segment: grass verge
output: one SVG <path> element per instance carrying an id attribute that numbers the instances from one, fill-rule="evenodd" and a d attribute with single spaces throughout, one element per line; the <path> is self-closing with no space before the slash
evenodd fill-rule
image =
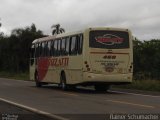
<path id="1" fill-rule="evenodd" d="M 135 80 L 131 83 L 133 84 L 125 85 L 121 85 L 117 87 L 128 89 L 144 90 L 147 91 L 156 91 L 160 92 L 160 80 Z"/>
<path id="2" fill-rule="evenodd" d="M 25 72 L 27 73 L 21 73 L 7 72 L 1 71 L 0 73 L 0 77 L 5 78 L 15 79 L 20 80 L 29 80 L 29 73 Z"/>

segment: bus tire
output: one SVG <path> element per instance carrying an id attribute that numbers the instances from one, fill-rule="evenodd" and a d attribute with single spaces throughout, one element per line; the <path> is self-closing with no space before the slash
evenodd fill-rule
<path id="1" fill-rule="evenodd" d="M 40 82 L 39 81 L 39 77 L 37 72 L 36 71 L 35 78 L 36 87 L 42 87 L 42 83 Z"/>
<path id="2" fill-rule="evenodd" d="M 61 89 L 65 91 L 66 90 L 67 90 L 66 77 L 64 72 L 62 72 L 60 78 L 60 83 Z"/>
<path id="3" fill-rule="evenodd" d="M 97 92 L 105 92 L 110 88 L 109 85 L 95 85 L 94 87 Z"/>
<path id="4" fill-rule="evenodd" d="M 68 89 L 71 90 L 75 90 L 76 88 L 76 86 L 74 85 L 67 85 Z"/>

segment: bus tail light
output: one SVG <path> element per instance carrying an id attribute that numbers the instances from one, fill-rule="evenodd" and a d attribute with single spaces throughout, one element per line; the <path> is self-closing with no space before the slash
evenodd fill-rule
<path id="1" fill-rule="evenodd" d="M 87 68 L 87 71 L 90 71 L 90 68 Z"/>
<path id="2" fill-rule="evenodd" d="M 86 68 L 89 68 L 89 65 L 87 63 Z"/>
<path id="3" fill-rule="evenodd" d="M 132 64 L 129 69 L 129 72 L 132 72 Z"/>
<path id="4" fill-rule="evenodd" d="M 84 64 L 86 65 L 87 71 L 90 71 L 90 68 L 87 61 L 85 61 Z"/>
<path id="5" fill-rule="evenodd" d="M 87 64 L 87 61 L 85 61 L 84 64 Z"/>

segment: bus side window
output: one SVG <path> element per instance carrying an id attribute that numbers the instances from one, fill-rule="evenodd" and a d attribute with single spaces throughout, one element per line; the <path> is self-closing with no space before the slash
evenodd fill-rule
<path id="1" fill-rule="evenodd" d="M 51 41 L 48 41 L 48 51 L 47 55 L 50 56 L 51 56 Z"/>
<path id="2" fill-rule="evenodd" d="M 57 55 L 60 56 L 61 54 L 61 39 L 59 39 L 58 42 L 58 48 L 57 53 L 58 51 Z"/>
<path id="3" fill-rule="evenodd" d="M 62 56 L 65 55 L 66 42 L 66 38 L 63 38 L 61 41 L 61 54 Z"/>
<path id="4" fill-rule="evenodd" d="M 35 44 L 35 58 L 39 57 L 38 56 L 38 44 Z"/>
<path id="5" fill-rule="evenodd" d="M 57 54 L 58 50 L 58 40 L 55 40 L 54 43 L 54 56 L 55 56 L 59 55 Z"/>
<path id="6" fill-rule="evenodd" d="M 78 54 L 82 54 L 83 44 L 83 35 L 82 34 L 78 36 L 78 45 L 77 43 L 78 47 Z"/>
<path id="7" fill-rule="evenodd" d="M 45 57 L 45 42 L 42 42 L 42 57 Z"/>
<path id="8" fill-rule="evenodd" d="M 36 48 L 36 57 L 39 57 L 40 55 L 40 49 L 39 44 L 41 43 L 37 43 Z"/>
<path id="9" fill-rule="evenodd" d="M 69 54 L 70 42 L 70 38 L 68 36 L 66 39 L 66 46 L 65 51 L 65 55 L 68 55 Z"/>
<path id="10" fill-rule="evenodd" d="M 77 53 L 77 36 L 72 36 L 71 38 L 71 42 L 70 46 L 71 44 L 70 49 L 70 55 L 76 55 Z"/>
<path id="11" fill-rule="evenodd" d="M 35 58 L 39 57 L 38 56 L 38 43 L 36 43 L 35 46 Z"/>
<path id="12" fill-rule="evenodd" d="M 48 56 L 48 42 L 44 42 L 44 57 Z"/>
<path id="13" fill-rule="evenodd" d="M 35 45 L 33 44 L 31 48 L 31 51 L 30 58 L 34 58 L 35 56 Z"/>
<path id="14" fill-rule="evenodd" d="M 50 52 L 51 56 L 54 56 L 54 50 L 55 52 L 54 47 L 54 41 L 51 41 L 51 51 Z"/>
<path id="15" fill-rule="evenodd" d="M 45 56 L 48 57 L 50 56 L 50 50 L 49 46 L 50 48 L 49 42 L 50 41 L 46 42 L 45 43 Z"/>
<path id="16" fill-rule="evenodd" d="M 39 43 L 39 57 L 43 56 L 42 55 L 42 43 Z"/>

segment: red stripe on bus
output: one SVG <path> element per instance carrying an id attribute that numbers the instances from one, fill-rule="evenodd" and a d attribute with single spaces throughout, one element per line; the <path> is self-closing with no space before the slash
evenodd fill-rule
<path id="1" fill-rule="evenodd" d="M 130 54 L 128 53 L 118 53 L 106 52 L 89 52 L 92 54 Z"/>

